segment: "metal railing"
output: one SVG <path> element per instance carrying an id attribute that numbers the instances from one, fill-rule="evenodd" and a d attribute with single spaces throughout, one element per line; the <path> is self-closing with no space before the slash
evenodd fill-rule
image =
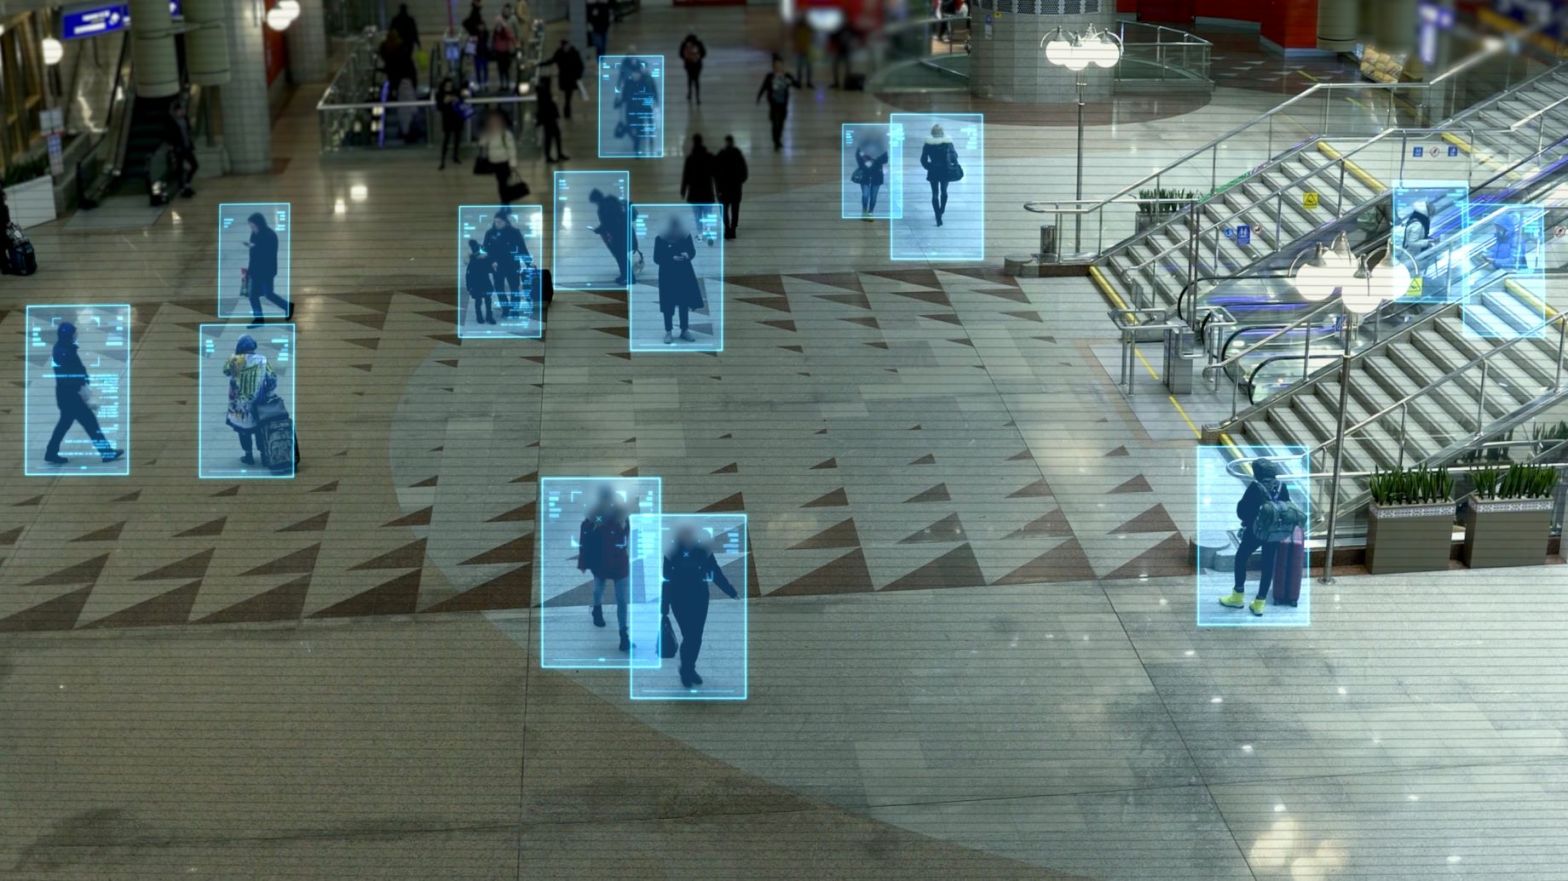
<path id="1" fill-rule="evenodd" d="M 1109 244 L 1104 239 L 1104 212 L 1142 189 L 1201 187 L 1211 192 L 1221 189 L 1221 151 L 1244 137 L 1257 141 L 1251 154 L 1262 156 L 1266 164 L 1281 151 L 1299 145 L 1303 135 L 1313 138 L 1371 136 L 1400 124 L 1399 112 L 1403 108 L 1420 127 L 1438 120 L 1459 118 L 1500 99 L 1518 86 L 1555 74 L 1562 65 L 1555 65 L 1532 77 L 1516 76 L 1509 42 L 1497 40 L 1427 83 L 1319 83 L 1223 134 L 1217 138 L 1103 199 L 1082 202 L 1063 200 L 1036 200 L 1024 204 L 1033 213 L 1095 215 L 1095 226 L 1102 232 L 1091 251 L 1074 253 L 1074 262 L 1091 262 L 1113 248 L 1125 246 L 1129 242 L 1119 239 Z M 1508 60 L 1500 90 L 1464 107 L 1459 107 L 1461 76 L 1501 56 Z M 1240 150 L 1230 153 L 1225 159 L 1232 168 Z M 1072 206 L 1071 210 L 1059 211 L 1046 206 Z M 1524 33 L 1540 30 L 1541 24 Z"/>
<path id="2" fill-rule="evenodd" d="M 1119 23 L 1118 33 L 1123 49 L 1122 60 L 1113 70 L 1116 81 L 1153 81 L 1188 80 L 1198 82 L 1211 89 L 1213 85 L 1210 75 L 1212 43 L 1194 34 L 1162 25 L 1123 20 Z"/>

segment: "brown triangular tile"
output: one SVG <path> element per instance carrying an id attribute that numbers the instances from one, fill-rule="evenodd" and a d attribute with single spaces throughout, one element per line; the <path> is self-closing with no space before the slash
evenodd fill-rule
<path id="1" fill-rule="evenodd" d="M 810 470 L 824 470 L 837 469 L 836 457 L 832 457 L 812 466 Z"/>
<path id="2" fill-rule="evenodd" d="M 203 582 L 199 579 L 84 625 L 83 629 L 164 626 L 188 623 L 189 617 Z"/>
<path id="3" fill-rule="evenodd" d="M 781 274 L 769 274 L 767 275 L 733 275 L 725 277 L 728 283 L 739 285 L 756 290 L 784 297 L 787 293 Z"/>
<path id="4" fill-rule="evenodd" d="M 1088 558 L 1076 538 L 1070 538 L 1051 550 L 1037 557 L 992 584 L 997 585 L 1006 585 L 1039 582 L 1053 582 L 1083 580 L 1092 580 L 1095 576 Z"/>
<path id="5" fill-rule="evenodd" d="M 840 321 L 880 330 L 880 325 L 876 316 L 857 316 L 837 319 Z"/>
<path id="6" fill-rule="evenodd" d="M 71 540 L 72 543 L 108 541 L 117 541 L 127 521 L 122 521 L 112 525 L 90 532 Z"/>
<path id="7" fill-rule="evenodd" d="M 349 568 L 349 571 L 410 568 L 423 565 L 427 539 L 421 538 Z"/>
<path id="8" fill-rule="evenodd" d="M 944 481 L 908 499 L 903 503 L 919 503 L 951 501 L 951 497 Z"/>
<path id="9" fill-rule="evenodd" d="M 321 545 L 318 543 L 280 557 L 270 562 L 241 573 L 241 577 L 249 576 L 312 573 Z"/>
<path id="10" fill-rule="evenodd" d="M 38 495 L 13 504 L 12 507 L 21 507 L 40 506 L 43 499 L 43 495 Z"/>
<path id="11" fill-rule="evenodd" d="M 696 513 L 711 513 L 742 512 L 746 510 L 742 492 L 738 492 L 700 509 Z"/>
<path id="12" fill-rule="evenodd" d="M 791 277 L 798 278 L 816 284 L 842 288 L 861 293 L 863 289 L 858 274 L 854 272 L 840 272 L 836 273 L 791 274 Z"/>
<path id="13" fill-rule="evenodd" d="M 536 482 L 539 475 L 537 471 L 534 471 L 514 479 L 508 482 L 513 484 L 520 483 Z"/>
<path id="14" fill-rule="evenodd" d="M 1189 543 L 1178 534 L 1173 534 L 1104 577 L 1106 579 L 1114 579 L 1187 575 L 1195 571 L 1194 553 Z"/>
<path id="15" fill-rule="evenodd" d="M 792 581 L 769 594 L 775 596 L 814 595 L 873 591 L 873 587 L 863 551 L 859 548 Z"/>
<path id="16" fill-rule="evenodd" d="M 336 492 L 339 485 L 339 481 L 335 480 L 331 482 L 318 487 L 309 491 L 312 493 L 329 493 Z"/>
<path id="17" fill-rule="evenodd" d="M 962 542 L 968 540 L 967 536 L 957 513 L 953 513 L 899 541 L 899 544 L 906 544 L 940 542 Z"/>
<path id="18" fill-rule="evenodd" d="M 424 609 L 424 613 L 468 612 L 498 609 L 528 608 L 531 599 L 532 583 L 530 566 L 522 566 Z"/>
<path id="19" fill-rule="evenodd" d="M 734 474 L 739 472 L 738 463 L 731 463 L 709 473 L 715 475 L 720 474 Z"/>
<path id="20" fill-rule="evenodd" d="M 68 566 L 48 575 L 30 581 L 24 586 L 54 586 L 87 585 L 95 584 L 106 564 L 109 557 L 108 553 Z"/>
<path id="21" fill-rule="evenodd" d="M 908 284 L 941 290 L 941 284 L 935 272 L 930 269 L 900 269 L 876 271 L 867 274 L 879 277 L 902 282 Z"/>
<path id="22" fill-rule="evenodd" d="M 922 315 L 921 317 L 932 320 L 958 326 L 962 326 L 962 321 L 957 314 L 949 313 L 935 314 Z"/>
<path id="23" fill-rule="evenodd" d="M 1073 534 L 1064 512 L 1059 508 L 1032 521 L 1021 528 L 1006 536 L 1006 539 L 1046 536 L 1069 536 Z"/>
<path id="24" fill-rule="evenodd" d="M 345 338 L 340 341 L 344 342 L 369 350 L 374 350 L 378 349 L 381 339 L 378 337 L 371 337 L 369 338 Z"/>
<path id="25" fill-rule="evenodd" d="M 177 534 L 172 537 L 211 537 L 221 535 L 226 525 L 226 516 L 200 524 Z"/>
<path id="26" fill-rule="evenodd" d="M 1009 494 L 1007 498 L 1045 498 L 1052 497 L 1053 493 L 1048 482 L 1043 478 Z"/>
<path id="27" fill-rule="evenodd" d="M 1118 447 L 1104 454 L 1104 458 L 1119 457 L 1127 457 L 1131 455 L 1125 446 L 1118 446 Z"/>
<path id="28" fill-rule="evenodd" d="M 326 530 L 331 511 L 325 512 L 278 529 L 277 532 L 317 532 Z"/>
<path id="29" fill-rule="evenodd" d="M 439 475 L 435 475 L 411 485 L 411 488 L 418 488 L 433 487 L 439 485 Z"/>
<path id="30" fill-rule="evenodd" d="M 422 567 L 412 571 L 314 613 L 311 618 L 359 617 L 410 614 L 416 613 L 422 574 Z"/>
<path id="31" fill-rule="evenodd" d="M 1015 289 L 1019 287 L 1016 278 L 993 268 L 969 267 L 941 267 L 942 271 L 996 284 L 1009 286 Z"/>
<path id="32" fill-rule="evenodd" d="M 765 325 L 788 332 L 796 332 L 797 328 L 795 322 L 792 320 L 776 319 L 778 320 L 763 320 L 759 322 Z"/>
<path id="33" fill-rule="evenodd" d="M 240 490 L 240 486 L 238 484 L 211 494 L 214 497 L 235 497 L 239 495 Z"/>
<path id="34" fill-rule="evenodd" d="M 1140 514 L 1130 519 L 1109 532 L 1109 534 L 1133 534 L 1140 533 L 1173 532 L 1177 531 L 1178 527 L 1168 513 L 1162 504 L 1156 504 Z"/>
<path id="35" fill-rule="evenodd" d="M 737 297 L 736 299 L 740 302 L 767 308 L 787 314 L 791 313 L 790 303 L 786 297 Z"/>
<path id="36" fill-rule="evenodd" d="M 790 547 L 789 550 L 809 550 L 860 547 L 860 539 L 852 517 L 826 529 Z"/>
<path id="37" fill-rule="evenodd" d="M 220 624 L 257 623 L 284 620 L 298 620 L 302 615 L 311 582 L 311 576 L 305 575 L 209 615 L 195 622 L 199 624 Z"/>
<path id="38" fill-rule="evenodd" d="M 932 465 L 936 464 L 936 460 L 933 454 L 928 454 L 910 462 L 909 465 L 913 466 L 926 465 Z"/>
<path id="39" fill-rule="evenodd" d="M 137 576 L 132 580 L 137 581 L 176 579 L 202 579 L 206 573 L 216 549 L 210 548 Z"/>
<path id="40" fill-rule="evenodd" d="M 881 588 L 881 591 L 985 586 L 985 579 L 970 544 L 965 543 Z"/>
<path id="41" fill-rule="evenodd" d="M 16 541 L 20 536 L 24 527 L 16 527 L 0 534 L 0 546 L 9 546 L 14 545 Z"/>
<path id="42" fill-rule="evenodd" d="M 74 627 L 94 588 L 90 585 L 60 596 L 0 619 L 0 632 L 19 632 L 68 630 Z"/>
<path id="43" fill-rule="evenodd" d="M 815 295 L 817 298 L 844 305 L 871 311 L 873 307 L 868 297 L 863 293 L 848 294 Z"/>
<path id="44" fill-rule="evenodd" d="M 841 507 L 848 506 L 847 494 L 844 488 L 840 487 L 802 505 L 801 508 L 834 507 Z"/>
<path id="45" fill-rule="evenodd" d="M 1106 494 L 1151 493 L 1155 490 L 1141 473 L 1112 489 Z"/>
<path id="46" fill-rule="evenodd" d="M 380 331 L 384 328 L 386 317 L 386 312 L 374 312 L 365 314 L 347 315 L 340 315 L 335 317 Z"/>
<path id="47" fill-rule="evenodd" d="M 465 560 L 459 565 L 514 564 L 533 563 L 535 540 L 534 535 L 526 535 L 506 542 L 488 551 Z"/>
<path id="48" fill-rule="evenodd" d="M 509 510 L 490 518 L 485 522 L 534 522 L 537 518 L 537 500 L 531 500 L 523 505 Z M 425 520 L 428 524 L 428 515 Z"/>
<path id="49" fill-rule="evenodd" d="M 976 289 L 975 293 L 985 294 L 1018 303 L 1027 304 L 1030 302 L 1028 297 L 1022 290 L 1014 288 L 989 288 L 985 289 Z"/>
<path id="50" fill-rule="evenodd" d="M 1027 449 L 1008 458 L 1007 461 L 1033 461 L 1034 457 L 1031 451 Z"/>

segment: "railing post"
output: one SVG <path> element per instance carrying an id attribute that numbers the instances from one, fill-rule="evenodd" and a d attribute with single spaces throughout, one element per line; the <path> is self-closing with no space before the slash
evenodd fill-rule
<path id="1" fill-rule="evenodd" d="M 1561 390 L 1565 339 L 1568 339 L 1568 321 L 1559 319 L 1559 344 L 1556 359 L 1556 373 L 1554 381 L 1554 391 Z"/>
<path id="2" fill-rule="evenodd" d="M 1351 382 L 1350 356 L 1347 332 L 1345 348 L 1341 358 L 1339 403 L 1333 468 L 1330 486 L 1330 504 L 1327 527 L 1327 535 L 1322 583 L 1327 584 L 1334 583 L 1332 571 L 1336 540 L 1336 532 L 1339 501 L 1339 484 L 1342 471 L 1347 415 L 1348 396 Z"/>
<path id="3" fill-rule="evenodd" d="M 1398 470 L 1403 470 L 1403 460 L 1407 439 L 1407 427 L 1406 422 L 1407 418 L 1408 402 L 1401 404 L 1400 415 L 1400 435 L 1398 451 L 1397 466 Z"/>
<path id="4" fill-rule="evenodd" d="M 1312 326 L 1310 316 L 1305 324 L 1305 336 L 1302 373 L 1302 379 L 1305 380 L 1309 376 L 1310 353 L 1310 349 L 1312 333 Z"/>
<path id="5" fill-rule="evenodd" d="M 1484 407 L 1489 364 L 1489 360 L 1482 360 L 1482 367 L 1478 393 L 1478 398 L 1476 420 L 1476 430 L 1478 433 L 1482 431 L 1484 426 Z"/>

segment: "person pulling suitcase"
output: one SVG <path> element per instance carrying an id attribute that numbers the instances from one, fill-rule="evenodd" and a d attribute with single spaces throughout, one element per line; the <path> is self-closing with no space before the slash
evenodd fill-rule
<path id="1" fill-rule="evenodd" d="M 1233 592 L 1218 599 L 1221 605 L 1235 609 L 1247 608 L 1256 616 L 1263 615 L 1276 570 L 1277 558 L 1283 546 L 1306 525 L 1305 513 L 1291 499 L 1288 487 L 1279 479 L 1279 465 L 1272 460 L 1258 459 L 1252 463 L 1253 476 L 1235 509 L 1241 523 L 1240 542 L 1235 555 Z M 1246 601 L 1245 590 L 1249 561 L 1255 552 L 1261 552 L 1261 571 L 1257 594 L 1250 604 Z"/>

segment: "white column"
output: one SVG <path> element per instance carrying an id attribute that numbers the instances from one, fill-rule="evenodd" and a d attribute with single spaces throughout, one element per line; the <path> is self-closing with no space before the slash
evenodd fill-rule
<path id="1" fill-rule="evenodd" d="M 228 31 L 231 80 L 219 88 L 222 111 L 223 140 L 231 172 L 240 174 L 265 173 L 271 169 L 270 136 L 270 113 L 263 34 L 264 23 L 259 0 L 234 0 L 229 7 Z"/>
<path id="2" fill-rule="evenodd" d="M 173 38 L 169 4 L 164 0 L 131 0 L 131 37 L 133 41 L 134 72 L 137 96 L 149 98 L 171 97 L 179 92 L 180 81 L 176 52 Z"/>
<path id="3" fill-rule="evenodd" d="M 292 24 L 286 33 L 291 78 L 296 83 L 326 82 L 330 74 L 327 63 L 327 43 L 325 29 L 325 20 L 322 0 L 300 0 L 300 15 Z"/>
<path id="4" fill-rule="evenodd" d="M 1347 52 L 1353 49 L 1356 41 L 1359 18 L 1359 10 L 1357 0 L 1319 0 L 1317 28 L 1317 48 L 1324 51 Z"/>

